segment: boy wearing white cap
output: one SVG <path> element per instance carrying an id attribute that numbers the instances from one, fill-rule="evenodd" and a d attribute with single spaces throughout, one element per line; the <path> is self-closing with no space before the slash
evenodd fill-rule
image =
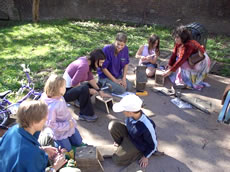
<path id="1" fill-rule="evenodd" d="M 127 165 L 136 160 L 139 159 L 140 166 L 145 168 L 148 164 L 148 159 L 157 149 L 157 139 L 155 129 L 155 123 L 144 114 L 141 109 L 143 102 L 138 96 L 134 95 L 126 95 L 120 102 L 113 105 L 113 112 L 122 112 L 126 117 L 125 124 L 119 121 L 114 120 L 110 122 L 108 128 L 112 137 L 114 141 L 118 146 L 116 151 L 112 157 L 113 161 L 119 165 Z"/>

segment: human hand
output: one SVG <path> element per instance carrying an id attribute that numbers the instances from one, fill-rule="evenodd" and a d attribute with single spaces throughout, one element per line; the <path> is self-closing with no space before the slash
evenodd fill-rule
<path id="1" fill-rule="evenodd" d="M 103 98 L 108 98 L 113 97 L 111 95 L 106 93 L 102 91 L 99 91 L 99 95 Z"/>
<path id="2" fill-rule="evenodd" d="M 57 155 L 54 159 L 53 168 L 56 170 L 60 169 L 67 161 L 65 158 L 65 155 L 62 153 L 61 153 L 57 154 Z"/>
<path id="3" fill-rule="evenodd" d="M 141 56 L 141 61 L 144 62 L 148 61 L 148 60 L 147 56 Z"/>
<path id="4" fill-rule="evenodd" d="M 169 76 L 172 72 L 173 71 L 167 70 L 163 73 L 163 77 L 165 77 Z"/>
<path id="5" fill-rule="evenodd" d="M 140 165 L 140 167 L 145 168 L 147 167 L 148 163 L 148 157 L 147 159 L 144 155 L 139 161 Z"/>
<path id="6" fill-rule="evenodd" d="M 126 80 L 126 78 L 123 78 L 122 81 L 122 85 L 126 90 L 127 85 Z"/>
<path id="7" fill-rule="evenodd" d="M 58 150 L 57 152 L 57 148 L 50 146 L 42 146 L 41 149 L 45 151 L 48 155 L 49 159 L 53 159 L 57 154 Z"/>
<path id="8" fill-rule="evenodd" d="M 122 80 L 118 79 L 117 78 L 114 82 L 120 85 L 122 85 Z"/>
<path id="9" fill-rule="evenodd" d="M 156 55 L 155 54 L 151 54 L 151 55 L 146 56 L 147 60 L 149 60 L 154 59 L 152 58 Z"/>
<path id="10" fill-rule="evenodd" d="M 96 89 L 90 88 L 89 91 L 91 95 L 99 94 L 98 93 L 98 91 L 94 90 Z"/>

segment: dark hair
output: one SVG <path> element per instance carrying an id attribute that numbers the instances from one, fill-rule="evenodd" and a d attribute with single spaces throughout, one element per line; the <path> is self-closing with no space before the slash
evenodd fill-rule
<path id="1" fill-rule="evenodd" d="M 89 61 L 90 59 L 91 64 L 90 65 L 90 70 L 97 70 L 96 66 L 95 65 L 96 61 L 98 66 L 99 66 L 99 60 L 105 60 L 106 58 L 103 51 L 101 50 L 103 49 L 96 49 L 94 50 L 93 50 L 87 58 Z"/>
<path id="2" fill-rule="evenodd" d="M 118 41 L 126 43 L 127 41 L 127 35 L 125 33 L 121 32 L 117 33 L 115 40 L 116 39 Z"/>
<path id="3" fill-rule="evenodd" d="M 156 41 L 158 41 L 158 43 L 155 49 L 156 52 L 159 52 L 160 38 L 156 35 L 155 34 L 151 35 L 148 39 L 149 47 L 148 45 L 148 50 L 149 52 L 151 48 L 152 49 Z"/>
<path id="4" fill-rule="evenodd" d="M 20 105 L 16 115 L 17 115 L 17 123 L 19 123 L 19 126 L 23 128 L 25 128 L 32 127 L 30 126 L 34 123 L 38 123 L 46 117 L 48 112 L 48 107 L 46 103 L 42 101 L 38 100 L 31 100 L 29 101 L 25 101 L 22 103 Z"/>
<path id="5" fill-rule="evenodd" d="M 175 39 L 175 37 L 180 37 L 183 44 L 184 44 L 189 40 L 191 40 L 191 34 L 188 29 L 184 26 L 180 26 L 178 27 L 173 31 L 172 35 Z"/>

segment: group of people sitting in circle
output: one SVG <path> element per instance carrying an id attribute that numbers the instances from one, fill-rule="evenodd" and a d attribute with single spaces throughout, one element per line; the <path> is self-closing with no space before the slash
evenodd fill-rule
<path id="1" fill-rule="evenodd" d="M 52 74 L 45 83 L 44 92 L 39 101 L 26 101 L 21 104 L 17 113 L 17 124 L 9 129 L 0 140 L 0 169 L 4 171 L 55 171 L 61 168 L 67 161 L 64 155 L 69 152 L 75 147 L 86 145 L 83 140 L 78 130 L 76 121 L 72 116 L 67 106 L 67 102 L 78 101 L 80 110 L 78 119 L 90 122 L 96 121 L 98 117 L 95 114 L 91 100 L 91 95 L 99 94 L 102 97 L 111 97 L 111 93 L 121 94 L 132 89 L 132 83 L 126 77 L 128 69 L 129 59 L 129 51 L 126 44 L 127 40 L 126 34 L 120 32 L 116 36 L 114 44 L 107 45 L 102 49 L 95 49 L 88 56 L 80 57 L 68 65 L 63 76 L 60 76 Z M 113 112 L 123 112 L 126 118 L 125 123 L 118 121 L 111 121 L 108 126 L 109 131 L 114 141 L 114 144 L 118 147 L 112 158 L 118 165 L 126 165 L 138 159 L 141 167 L 146 167 L 150 156 L 157 151 L 157 138 L 155 128 L 155 123 L 149 118 L 141 110 L 143 102 L 137 95 L 129 95 L 122 98 L 120 102 L 113 105 Z M 172 54 L 163 74 L 165 77 L 169 76 L 171 81 L 177 85 L 184 85 L 189 88 L 200 89 L 205 86 L 203 80 L 209 71 L 210 65 L 210 60 L 205 51 L 204 47 L 194 40 L 191 40 L 191 36 L 188 30 L 184 26 L 180 26 L 172 33 L 175 40 L 175 46 Z M 154 34 L 149 37 L 147 45 L 140 46 L 136 54 L 136 58 L 139 58 L 139 65 L 146 65 L 146 76 L 153 77 L 157 67 L 157 60 L 160 55 L 160 37 Z M 204 59 L 192 66 L 188 62 L 188 58 L 197 52 Z M 101 88 L 109 84 L 111 88 L 110 92 L 104 92 Z M 98 83 L 94 78 L 92 71 L 98 72 Z M 52 159 L 52 163 L 48 163 L 48 159 Z"/>

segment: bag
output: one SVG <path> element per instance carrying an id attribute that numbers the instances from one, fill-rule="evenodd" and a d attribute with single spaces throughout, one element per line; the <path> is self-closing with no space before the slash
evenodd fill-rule
<path id="1" fill-rule="evenodd" d="M 192 55 L 188 58 L 188 62 L 190 66 L 194 66 L 201 61 L 205 59 L 205 55 L 203 55 L 198 52 Z"/>

